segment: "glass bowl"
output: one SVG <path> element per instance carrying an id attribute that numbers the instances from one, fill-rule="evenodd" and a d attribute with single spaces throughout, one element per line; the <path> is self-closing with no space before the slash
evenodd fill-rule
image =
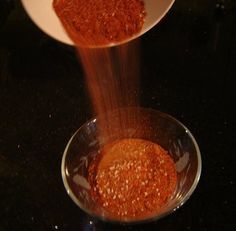
<path id="1" fill-rule="evenodd" d="M 162 112 L 155 110 L 135 107 L 133 108 L 125 108 L 114 111 L 92 119 L 81 126 L 70 139 L 66 147 L 63 155 L 61 169 L 63 182 L 68 194 L 71 198 L 83 211 L 92 216 L 108 222 L 129 223 L 133 223 L 146 222 L 159 219 L 173 212 L 185 203 L 193 193 L 198 183 L 201 172 L 201 157 L 198 145 L 190 131 L 180 122 L 171 116 Z M 88 175 L 88 168 L 90 163 L 99 150 L 104 144 L 123 138 L 138 138 L 147 140 L 159 144 L 167 151 L 174 161 L 177 173 L 177 185 L 174 193 L 166 205 L 152 217 L 141 218 L 137 219 L 127 219 L 121 220 L 110 218 L 108 213 L 102 207 L 97 205 L 90 196 L 90 186 L 87 179 Z M 105 132 L 102 137 L 99 131 L 101 123 L 98 121 L 104 121 L 104 117 L 106 122 L 106 129 L 112 129 L 112 132 Z"/>

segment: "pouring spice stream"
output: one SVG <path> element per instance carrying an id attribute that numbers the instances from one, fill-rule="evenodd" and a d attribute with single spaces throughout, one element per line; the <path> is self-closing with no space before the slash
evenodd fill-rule
<path id="1" fill-rule="evenodd" d="M 96 49 L 96 47 L 110 45 L 127 40 L 142 30 L 146 14 L 144 2 L 139 0 L 53 0 L 53 6 L 66 31 L 75 44 L 85 72 L 87 85 L 95 113 L 99 115 L 111 110 L 126 106 L 138 106 L 138 69 L 139 67 L 136 53 L 139 48 L 132 43 L 113 48 Z M 138 139 L 119 139 L 103 146 L 90 165 L 88 180 L 91 186 L 91 196 L 98 205 L 102 207 L 108 213 L 110 218 L 121 219 L 130 219 L 143 218 L 158 214 L 158 213 L 168 201 L 175 190 L 177 178 L 174 162 L 166 151 L 159 145 L 146 140 Z M 102 118 L 100 122 L 100 135 L 108 136 L 113 133 L 112 127 L 107 126 L 109 118 Z M 122 117 L 120 125 L 124 129 L 131 120 Z"/>

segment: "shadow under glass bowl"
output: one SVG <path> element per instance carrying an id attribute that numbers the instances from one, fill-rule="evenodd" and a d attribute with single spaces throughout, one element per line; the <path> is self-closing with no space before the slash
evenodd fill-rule
<path id="1" fill-rule="evenodd" d="M 180 122 L 171 116 L 156 110 L 135 107 L 133 108 L 124 108 L 106 114 L 107 123 L 112 130 L 112 135 L 101 137 L 99 131 L 99 117 L 94 118 L 82 125 L 69 140 L 64 152 L 61 167 L 63 182 L 68 194 L 75 203 L 86 213 L 94 217 L 105 221 L 117 223 L 127 223 L 132 224 L 157 220 L 173 212 L 185 203 L 189 198 L 195 189 L 200 178 L 201 170 L 201 157 L 199 148 L 195 139 L 189 130 Z M 167 151 L 174 161 L 177 174 L 177 185 L 174 193 L 166 205 L 152 217 L 148 217 L 136 219 L 128 219 L 120 220 L 109 217 L 109 213 L 102 207 L 95 203 L 93 199 L 90 195 L 90 186 L 87 179 L 89 164 L 97 154 L 99 149 L 105 144 L 120 139 L 125 139 L 128 138 L 135 138 L 144 139 L 159 144 Z M 121 118 L 124 123 L 121 125 Z"/>

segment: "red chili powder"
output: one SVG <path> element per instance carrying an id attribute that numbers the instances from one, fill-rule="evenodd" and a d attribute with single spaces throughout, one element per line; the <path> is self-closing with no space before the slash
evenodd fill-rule
<path id="1" fill-rule="evenodd" d="M 106 45 L 112 43 L 123 41 L 131 37 L 140 32 L 144 23 L 145 11 L 143 0 L 53 0 L 53 6 L 64 27 L 68 34 L 75 43 L 80 46 Z"/>
<path id="2" fill-rule="evenodd" d="M 91 186 L 91 195 L 96 202 L 106 210 L 111 218 L 126 219 L 143 218 L 157 214 L 168 201 L 175 190 L 177 178 L 175 167 L 173 160 L 163 148 L 157 144 L 141 139 L 123 139 L 104 146 L 103 148 L 91 164 L 89 168 L 89 181 Z"/>

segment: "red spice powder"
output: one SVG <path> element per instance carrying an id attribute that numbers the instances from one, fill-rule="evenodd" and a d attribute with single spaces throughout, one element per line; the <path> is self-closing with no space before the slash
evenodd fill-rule
<path id="1" fill-rule="evenodd" d="M 71 0 L 53 0 L 53 6 L 64 27 L 68 34 L 75 43 L 80 46 L 86 46 L 105 45 L 125 40 L 140 32 L 144 23 L 145 11 L 143 0 Z"/>
<path id="2" fill-rule="evenodd" d="M 177 178 L 174 162 L 165 150 L 157 144 L 141 139 L 123 139 L 109 144 L 104 147 L 91 164 L 89 168 L 89 181 L 91 186 L 91 195 L 97 203 L 105 209 L 109 213 L 111 218 L 125 219 L 144 218 L 149 216 L 156 215 L 167 202 L 175 190 Z"/>

